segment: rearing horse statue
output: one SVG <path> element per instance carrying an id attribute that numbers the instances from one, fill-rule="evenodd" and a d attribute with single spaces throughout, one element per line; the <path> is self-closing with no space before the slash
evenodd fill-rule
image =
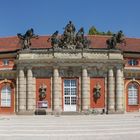
<path id="1" fill-rule="evenodd" d="M 23 35 L 19 33 L 17 35 L 18 37 L 22 42 L 21 41 L 22 49 L 28 49 L 31 45 L 31 39 L 34 38 L 38 38 L 38 35 L 36 35 L 35 36 L 34 31 L 32 27 L 31 29 L 27 30 L 25 34 Z"/>

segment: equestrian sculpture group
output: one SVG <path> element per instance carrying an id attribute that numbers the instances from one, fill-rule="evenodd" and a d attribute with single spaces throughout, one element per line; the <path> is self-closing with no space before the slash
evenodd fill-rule
<path id="1" fill-rule="evenodd" d="M 113 35 L 110 39 L 106 40 L 106 42 L 108 49 L 116 49 L 117 44 L 124 44 L 125 45 L 126 44 L 123 33 L 121 30 L 116 34 L 113 34 Z"/>
<path id="2" fill-rule="evenodd" d="M 83 27 L 79 29 L 77 33 L 76 34 L 76 29 L 72 21 L 68 21 L 70 22 L 65 26 L 63 34 L 61 35 L 57 34 L 59 33 L 58 31 L 54 32 L 50 38 L 48 39 L 48 43 L 50 40 L 52 48 L 55 49 L 59 48 L 60 49 L 88 49 L 90 44 L 90 42 L 84 35 L 84 29 Z M 34 38 L 38 39 L 38 35 L 36 35 L 35 36 L 34 31 L 31 27 L 31 29 L 27 30 L 25 34 L 23 35 L 19 33 L 17 35 L 20 40 L 21 45 L 23 50 L 25 49 L 29 49 L 31 46 L 31 39 Z M 110 39 L 106 40 L 107 48 L 110 49 L 117 49 L 117 44 L 126 44 L 123 33 L 124 32 L 120 31 L 116 34 L 113 34 L 113 35 Z"/>

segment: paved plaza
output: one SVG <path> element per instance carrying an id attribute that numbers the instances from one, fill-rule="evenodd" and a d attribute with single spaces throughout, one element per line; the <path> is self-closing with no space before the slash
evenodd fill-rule
<path id="1" fill-rule="evenodd" d="M 124 114 L 122 115 L 86 115 L 64 116 L 55 116 L 51 115 L 43 116 L 14 116 L 16 115 L 8 116 L 0 116 L 0 140 L 140 140 L 140 114 Z"/>

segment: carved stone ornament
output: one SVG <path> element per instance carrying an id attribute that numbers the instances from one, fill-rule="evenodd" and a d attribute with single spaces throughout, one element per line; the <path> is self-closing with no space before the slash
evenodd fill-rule
<path id="1" fill-rule="evenodd" d="M 54 32 L 51 37 L 51 38 L 48 39 L 48 41 L 51 41 L 51 44 L 54 49 L 79 49 L 88 48 L 90 43 L 90 42 L 84 35 L 84 29 L 83 27 L 79 29 L 79 30 L 76 34 L 76 29 L 73 23 L 71 22 L 73 21 L 69 21 L 69 22 L 64 28 L 64 33 L 60 36 L 58 35 L 58 31 Z"/>
<path id="2" fill-rule="evenodd" d="M 100 82 L 96 83 L 95 87 L 93 89 L 93 95 L 95 103 L 97 102 L 97 101 L 101 96 L 101 87 L 99 83 Z"/>
<path id="3" fill-rule="evenodd" d="M 81 70 L 79 69 L 70 68 L 68 69 L 62 69 L 59 71 L 59 75 L 62 77 L 74 77 L 81 76 Z"/>
<path id="4" fill-rule="evenodd" d="M 52 70 L 43 68 L 38 68 L 40 69 L 34 69 L 33 72 L 33 76 L 36 77 L 43 77 L 41 78 L 46 77 L 52 77 L 53 73 Z"/>
<path id="5" fill-rule="evenodd" d="M 39 90 L 39 101 L 41 101 L 45 100 L 46 96 L 47 87 L 44 83 L 40 85 Z"/>
<path id="6" fill-rule="evenodd" d="M 89 70 L 88 71 L 88 75 L 91 77 L 105 77 L 107 73 L 107 71 L 101 68 L 100 69 L 96 68 Z"/>

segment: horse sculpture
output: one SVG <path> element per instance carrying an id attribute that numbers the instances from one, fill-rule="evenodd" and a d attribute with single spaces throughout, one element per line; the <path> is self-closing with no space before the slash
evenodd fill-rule
<path id="1" fill-rule="evenodd" d="M 58 37 L 58 31 L 57 31 L 53 33 L 51 37 L 50 39 L 49 37 L 48 42 L 51 38 L 51 42 L 52 47 L 58 48 L 57 47 L 59 46 L 60 40 Z"/>
<path id="2" fill-rule="evenodd" d="M 106 41 L 107 46 L 108 44 L 108 49 L 116 49 L 116 45 L 118 44 L 122 44 L 126 45 L 126 42 L 124 38 L 123 32 L 120 30 L 117 34 L 113 34 L 113 36 L 109 39 Z"/>
<path id="3" fill-rule="evenodd" d="M 31 45 L 31 39 L 34 38 L 38 38 L 38 35 L 36 35 L 35 36 L 34 31 L 32 27 L 31 29 L 27 30 L 25 34 L 23 35 L 19 33 L 17 35 L 20 40 L 21 40 L 22 48 L 23 49 L 28 49 Z"/>

